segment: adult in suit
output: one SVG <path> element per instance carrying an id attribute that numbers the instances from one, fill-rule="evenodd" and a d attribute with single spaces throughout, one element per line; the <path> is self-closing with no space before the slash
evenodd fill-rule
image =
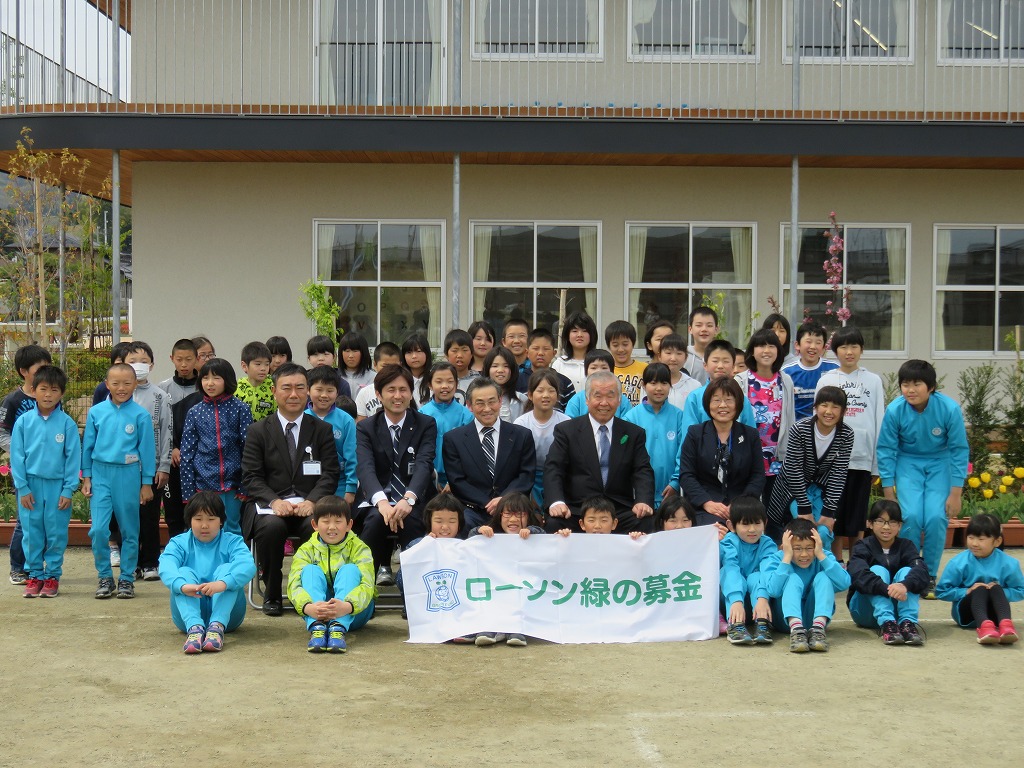
<path id="1" fill-rule="evenodd" d="M 501 396 L 498 385 L 489 378 L 479 377 L 471 382 L 467 391 L 467 406 L 475 417 L 471 423 L 450 431 L 443 436 L 442 454 L 450 490 L 464 506 L 464 530 L 488 523 L 503 495 L 512 492 L 521 492 L 529 497 L 535 480 L 536 454 L 532 433 L 527 428 L 500 421 Z"/>
<path id="2" fill-rule="evenodd" d="M 357 535 L 371 548 L 377 570 L 377 584 L 383 586 L 395 584 L 390 568 L 391 554 L 390 534 L 395 532 L 403 549 L 414 540 L 426 535 L 421 512 L 423 507 L 436 493 L 433 477 L 437 427 L 434 419 L 410 409 L 413 399 L 413 377 L 408 370 L 398 365 L 384 365 L 372 383 L 382 408 L 374 415 L 358 423 L 356 429 L 357 475 L 359 482 L 355 520 Z"/>
<path id="3" fill-rule="evenodd" d="M 721 377 L 710 381 L 703 394 L 703 406 L 711 420 L 689 426 L 681 451 L 679 478 L 681 491 L 698 512 L 698 524 L 717 522 L 728 523 L 730 502 L 741 495 L 760 497 L 765 483 L 764 462 L 757 430 L 738 421 L 744 399 L 743 391 L 732 377 Z"/>
<path id="4" fill-rule="evenodd" d="M 263 610 L 266 615 L 278 616 L 282 614 L 281 583 L 284 542 L 290 535 L 306 540 L 312 533 L 310 518 L 316 501 L 335 492 L 341 472 L 331 427 L 315 417 L 304 413 L 308 398 L 307 370 L 297 364 L 285 363 L 273 374 L 273 391 L 278 413 L 252 425 L 248 430 L 242 458 L 242 489 L 252 501 L 243 508 L 242 527 L 244 537 L 255 542 L 258 563 L 263 567 L 266 588 Z M 260 513 L 258 507 L 273 512 Z"/>
<path id="5" fill-rule="evenodd" d="M 646 448 L 646 435 L 642 428 L 614 417 L 622 395 L 619 379 L 609 371 L 596 371 L 586 379 L 585 390 L 588 414 L 559 424 L 554 428 L 553 439 L 544 468 L 544 505 L 547 511 L 547 530 L 553 531 L 566 527 L 579 530 L 580 502 L 594 495 L 604 496 L 615 505 L 617 520 L 616 533 L 627 533 L 634 530 L 653 532 L 654 475 Z"/>

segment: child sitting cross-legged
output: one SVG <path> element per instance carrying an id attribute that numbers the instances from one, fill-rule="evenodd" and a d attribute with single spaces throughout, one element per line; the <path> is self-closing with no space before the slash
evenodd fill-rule
<path id="1" fill-rule="evenodd" d="M 1002 544 L 1001 527 L 997 517 L 983 512 L 971 518 L 966 530 L 967 550 L 953 557 L 947 564 L 936 587 L 936 597 L 952 603 L 952 616 L 958 625 L 965 628 L 977 628 L 977 643 L 988 645 L 1016 643 L 1018 636 L 1011 618 L 1010 603 L 1024 599 L 1024 578 L 1019 561 L 997 548 Z"/>
<path id="2" fill-rule="evenodd" d="M 734 531 L 725 536 L 720 543 L 720 580 L 723 599 L 723 610 L 728 612 L 728 641 L 736 645 L 771 644 L 773 640 L 770 630 L 771 612 L 766 585 L 762 580 L 761 567 L 778 552 L 775 542 L 764 535 L 767 517 L 764 507 L 755 496 L 740 496 L 730 505 L 729 518 Z M 757 630 L 752 637 L 746 625 L 751 613 Z"/>
<path id="3" fill-rule="evenodd" d="M 902 526 L 902 513 L 898 502 L 883 499 L 875 502 L 869 511 L 867 521 L 872 534 L 856 542 L 851 552 L 848 568 L 851 584 L 847 597 L 847 604 L 854 622 L 859 626 L 871 629 L 880 629 L 883 642 L 887 645 L 920 645 L 924 642 L 918 630 L 919 601 L 929 582 L 928 570 L 916 546 L 910 540 L 898 537 Z"/>
<path id="4" fill-rule="evenodd" d="M 316 502 L 312 515 L 313 534 L 295 553 L 289 573 L 287 595 L 298 613 L 303 616 L 310 634 L 307 650 L 313 653 L 344 653 L 347 649 L 346 632 L 360 628 L 372 617 L 376 592 L 372 553 L 367 545 L 351 532 L 353 523 L 349 503 L 336 496 L 326 496 Z"/>
<path id="5" fill-rule="evenodd" d="M 839 564 L 829 550 L 824 549 L 821 537 L 811 520 L 797 517 L 788 523 L 782 537 L 782 548 L 762 568 L 762 576 L 768 592 L 773 626 L 779 631 L 790 631 L 790 651 L 796 653 L 811 651 L 827 652 L 829 648 L 825 630 L 835 610 L 835 593 L 849 589 L 850 576 Z M 806 627 L 811 624 L 809 638 Z"/>
<path id="6" fill-rule="evenodd" d="M 193 495 L 183 512 L 190 529 L 171 538 L 159 559 L 159 576 L 170 591 L 171 618 L 175 625 L 187 635 L 183 650 L 187 654 L 221 651 L 225 633 L 235 630 L 244 620 L 246 609 L 244 587 L 255 575 L 257 569 L 251 553 L 240 535 L 223 530 L 226 519 L 225 505 L 220 494 L 212 491 L 199 491 Z"/>

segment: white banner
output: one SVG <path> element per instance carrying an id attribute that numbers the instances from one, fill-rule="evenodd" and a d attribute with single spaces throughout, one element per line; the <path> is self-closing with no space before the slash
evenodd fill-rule
<path id="1" fill-rule="evenodd" d="M 536 534 L 524 540 L 514 535 L 477 536 L 467 541 L 427 538 L 400 556 L 410 631 L 409 643 L 440 643 L 455 637 L 481 632 L 518 633 L 559 643 L 591 643 L 702 640 L 718 636 L 719 594 L 719 543 L 714 525 L 652 534 L 635 540 L 623 535 L 572 534 L 568 537 Z"/>

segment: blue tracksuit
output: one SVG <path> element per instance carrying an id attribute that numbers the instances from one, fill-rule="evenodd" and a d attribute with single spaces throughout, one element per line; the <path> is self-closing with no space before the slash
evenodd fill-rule
<path id="1" fill-rule="evenodd" d="M 437 427 L 437 438 L 434 465 L 437 475 L 437 486 L 443 488 L 447 483 L 447 478 L 444 471 L 442 453 L 442 442 L 444 434 L 452 430 L 465 425 L 473 421 L 473 415 L 465 406 L 455 400 L 444 403 L 432 399 L 419 409 L 420 413 L 430 416 L 435 420 Z"/>
<path id="2" fill-rule="evenodd" d="M 28 412 L 16 422 L 12 431 L 10 448 L 12 476 L 18 501 L 18 514 L 24 533 L 25 568 L 32 579 L 60 578 L 72 508 L 61 510 L 57 506 L 61 497 L 70 500 L 79 483 L 81 448 L 77 422 L 58 407 L 44 418 L 36 409 Z M 30 493 L 34 499 L 33 510 L 24 509 L 20 499 Z"/>
<path id="3" fill-rule="evenodd" d="M 695 390 L 687 397 L 685 406 L 683 410 L 684 417 L 682 429 L 684 436 L 689 427 L 706 421 L 710 419 L 703 406 L 703 397 L 708 385 L 707 383 Z M 743 424 L 757 429 L 754 413 L 748 398 L 744 396 L 740 415 L 738 421 Z"/>
<path id="4" fill-rule="evenodd" d="M 681 448 L 685 433 L 682 429 L 683 415 L 681 410 L 666 402 L 657 414 L 647 402 L 643 402 L 632 408 L 622 417 L 624 421 L 640 426 L 646 431 L 646 446 L 655 477 L 655 507 L 660 505 L 662 492 L 669 484 L 679 493 L 679 473 Z"/>
<path id="5" fill-rule="evenodd" d="M 762 578 L 770 598 L 773 626 L 780 631 L 789 631 L 789 618 L 799 618 L 805 626 L 809 626 L 815 617 L 832 618 L 835 608 L 835 593 L 848 589 L 850 585 L 850 576 L 839 564 L 830 551 L 825 550 L 825 559 L 820 561 L 815 557 L 807 568 L 802 568 L 793 563 L 783 563 L 784 552 L 780 550 L 763 565 Z"/>
<path id="6" fill-rule="evenodd" d="M 206 396 L 188 411 L 183 428 L 180 447 L 181 455 L 180 471 L 181 499 L 187 502 L 199 489 L 219 493 L 224 503 L 227 519 L 224 530 L 240 535 L 241 503 L 236 494 L 241 487 L 242 470 L 241 461 L 247 430 L 253 421 L 250 406 L 234 396 L 222 395 L 212 399 Z"/>
<path id="7" fill-rule="evenodd" d="M 568 417 L 573 418 L 584 415 L 589 413 L 586 402 L 585 391 L 579 391 L 570 399 L 565 408 L 564 412 Z M 617 418 L 624 418 L 626 414 L 632 409 L 632 403 L 624 393 L 621 397 L 620 405 L 615 414 Z"/>
<path id="8" fill-rule="evenodd" d="M 100 578 L 112 578 L 109 551 L 109 527 L 112 514 L 116 517 L 122 536 L 120 579 L 133 582 L 138 558 L 139 512 L 139 497 L 142 484 L 152 484 L 156 470 L 155 441 L 151 416 L 145 408 L 131 400 L 119 406 L 109 399 L 90 409 L 83 438 L 82 477 L 92 478 L 92 496 L 90 505 L 92 521 L 90 532 L 95 565 Z"/>
<path id="9" fill-rule="evenodd" d="M 988 583 L 993 582 L 1000 584 L 1008 601 L 1015 602 L 1024 599 L 1024 575 L 1019 562 L 1015 558 L 996 548 L 987 558 L 977 558 L 970 551 L 966 550 L 953 557 L 946 565 L 936 586 L 936 598 L 952 602 L 952 618 L 962 627 L 976 627 L 976 621 L 966 622 L 961 619 L 960 603 L 966 596 L 968 588 L 978 582 Z"/>
<path id="10" fill-rule="evenodd" d="M 356 474 L 356 439 L 355 420 L 346 412 L 333 405 L 327 415 L 323 417 L 318 416 L 311 407 L 307 408 L 305 413 L 319 418 L 332 427 L 334 441 L 338 455 L 341 470 L 336 495 L 343 496 L 347 493 L 355 494 L 358 485 Z"/>
<path id="11" fill-rule="evenodd" d="M 902 397 L 898 397 L 886 408 L 877 445 L 878 469 L 883 489 L 895 485 L 903 516 L 903 524 L 900 535 L 919 546 L 924 532 L 923 557 L 932 578 L 937 574 L 944 544 L 947 521 L 945 503 L 952 488 L 962 486 L 966 477 L 969 454 L 964 421 L 959 405 L 953 399 L 934 391 L 930 396 L 923 411 L 919 412 Z"/>
<path id="12" fill-rule="evenodd" d="M 724 537 L 720 543 L 720 580 L 721 590 L 725 603 L 725 615 L 734 603 L 744 602 L 752 608 L 759 598 L 769 599 L 767 586 L 762 579 L 761 568 L 778 550 L 776 544 L 767 536 L 763 536 L 754 544 L 747 543 L 736 534 L 731 532 Z"/>
<path id="13" fill-rule="evenodd" d="M 207 628 L 212 622 L 219 622 L 230 632 L 242 623 L 246 611 L 245 586 L 256 575 L 256 566 L 251 553 L 241 536 L 222 530 L 211 542 L 202 542 L 189 530 L 170 539 L 159 559 L 159 573 L 162 581 L 170 589 L 171 619 L 179 630 L 184 631 L 197 624 Z M 191 597 L 181 593 L 181 587 L 187 584 L 200 584 L 222 580 L 227 586 L 226 591 L 210 596 Z"/>

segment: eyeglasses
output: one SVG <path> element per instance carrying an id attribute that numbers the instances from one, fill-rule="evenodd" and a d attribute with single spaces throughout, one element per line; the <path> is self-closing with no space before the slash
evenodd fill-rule
<path id="1" fill-rule="evenodd" d="M 212 359 L 216 357 L 215 352 L 211 352 L 198 354 L 199 359 L 206 360 Z"/>
<path id="2" fill-rule="evenodd" d="M 871 522 L 883 528 L 888 528 L 895 527 L 901 525 L 901 521 L 896 521 L 888 519 L 877 519 Z"/>
<path id="3" fill-rule="evenodd" d="M 502 518 L 511 519 L 516 518 L 520 518 L 525 517 L 526 513 L 521 511 L 514 511 L 504 510 L 502 513 Z"/>

